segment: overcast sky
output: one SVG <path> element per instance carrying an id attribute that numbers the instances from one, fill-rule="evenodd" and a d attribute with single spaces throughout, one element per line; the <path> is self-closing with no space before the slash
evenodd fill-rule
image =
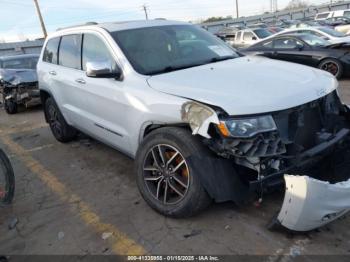
<path id="1" fill-rule="evenodd" d="M 145 3 L 148 8 L 150 18 L 164 18 L 176 20 L 192 21 L 213 16 L 225 16 L 235 14 L 235 0 L 123 0 L 47 0 L 38 0 L 41 8 L 45 23 L 49 32 L 55 30 L 60 27 L 72 25 L 89 21 L 94 21 L 98 22 L 124 20 L 144 19 L 144 13 L 141 6 Z M 34 6 L 33 0 L 0 0 L 0 41 L 15 41 L 22 40 L 26 38 L 33 38 L 42 36 L 39 21 Z M 259 14 L 270 9 L 270 0 L 239 0 L 240 6 L 240 14 L 244 16 Z M 289 0 L 278 0 L 279 9 L 285 7 Z M 309 3 L 316 4 L 328 2 L 327 0 L 309 0 Z"/>

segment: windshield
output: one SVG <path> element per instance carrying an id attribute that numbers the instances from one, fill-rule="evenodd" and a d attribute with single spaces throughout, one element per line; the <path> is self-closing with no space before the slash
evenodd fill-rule
<path id="1" fill-rule="evenodd" d="M 324 39 L 310 34 L 311 35 L 300 35 L 300 38 L 304 41 L 311 46 L 326 46 L 332 44 Z"/>
<path id="2" fill-rule="evenodd" d="M 273 34 L 266 29 L 256 29 L 254 30 L 253 30 L 255 34 L 260 38 L 258 39 L 263 39 L 268 37 L 272 35 Z"/>
<path id="3" fill-rule="evenodd" d="M 345 37 L 346 35 L 342 33 L 337 31 L 330 28 L 326 28 L 326 27 L 324 28 L 319 28 L 319 30 L 325 33 L 334 37 Z"/>
<path id="4" fill-rule="evenodd" d="M 6 69 L 36 69 L 36 66 L 38 61 L 38 57 L 27 57 L 25 58 L 13 58 L 2 61 L 1 68 Z"/>
<path id="5" fill-rule="evenodd" d="M 148 75 L 158 74 L 206 64 L 239 57 L 234 49 L 230 47 L 225 43 L 213 35 L 202 29 L 191 25 L 171 25 L 169 26 L 162 26 L 134 29 L 112 32 L 111 34 L 122 50 L 136 71 L 141 74 Z"/>

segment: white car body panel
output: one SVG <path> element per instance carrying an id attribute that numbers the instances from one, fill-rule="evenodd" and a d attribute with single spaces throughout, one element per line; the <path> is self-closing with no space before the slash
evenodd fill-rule
<path id="1" fill-rule="evenodd" d="M 309 231 L 330 223 L 350 211 L 350 180 L 331 185 L 329 182 L 320 181 L 306 176 L 297 176 L 285 175 L 286 187 L 286 191 L 283 205 L 277 219 L 285 227 L 294 231 Z"/>
<path id="2" fill-rule="evenodd" d="M 244 57 L 235 59 L 188 69 L 150 77 L 148 81 L 151 87 L 159 91 L 213 105 L 220 107 L 228 113 L 233 116 L 245 115 L 272 112 L 290 108 L 315 100 L 333 91 L 337 88 L 337 82 L 333 76 L 320 70 L 292 63 L 288 63 L 259 57 Z M 275 78 L 271 81 L 270 72 L 274 72 Z M 239 71 L 239 75 L 234 73 Z M 232 82 L 227 80 L 232 78 Z"/>
<path id="3" fill-rule="evenodd" d="M 316 27 L 306 27 L 308 28 L 303 28 L 287 29 L 278 33 L 272 36 L 274 37 L 280 35 L 299 32 L 303 30 L 306 34 L 308 31 L 312 31 L 318 34 L 325 36 L 323 37 L 328 39 L 326 40 L 333 44 L 342 43 L 350 43 L 350 36 L 342 37 L 335 37 L 324 32 L 320 30 Z M 267 37 L 265 40 L 268 39 Z M 270 36 L 269 38 L 271 38 Z"/>

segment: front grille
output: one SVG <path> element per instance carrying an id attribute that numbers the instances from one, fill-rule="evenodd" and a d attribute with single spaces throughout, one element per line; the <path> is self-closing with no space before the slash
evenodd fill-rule
<path id="1" fill-rule="evenodd" d="M 273 114 L 274 119 L 277 125 L 278 131 L 283 143 L 287 145 L 292 145 L 292 150 L 298 152 L 306 150 L 313 147 L 318 144 L 318 134 L 321 132 L 327 132 L 334 133 L 340 130 L 341 127 L 337 128 L 335 122 L 339 118 L 340 106 L 341 104 L 335 90 L 330 94 L 315 101 L 299 106 L 295 108 L 278 112 Z"/>
<path id="2" fill-rule="evenodd" d="M 265 132 L 267 133 L 260 134 L 250 139 L 238 139 L 226 140 L 224 144 L 224 148 L 232 154 L 238 157 L 263 157 L 274 156 L 282 154 L 286 152 L 286 148 L 284 144 L 281 140 L 277 132 Z"/>

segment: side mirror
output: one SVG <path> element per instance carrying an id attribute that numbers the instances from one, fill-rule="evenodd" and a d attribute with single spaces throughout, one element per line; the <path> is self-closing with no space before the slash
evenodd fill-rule
<path id="1" fill-rule="evenodd" d="M 257 38 L 258 37 L 254 36 L 253 35 L 252 40 L 257 40 Z"/>
<path id="2" fill-rule="evenodd" d="M 101 62 L 87 62 L 86 65 L 86 74 L 88 77 L 99 78 L 111 78 L 120 79 L 122 75 L 122 71 L 121 70 L 117 65 L 116 63 L 112 63 L 109 61 L 103 61 Z"/>

